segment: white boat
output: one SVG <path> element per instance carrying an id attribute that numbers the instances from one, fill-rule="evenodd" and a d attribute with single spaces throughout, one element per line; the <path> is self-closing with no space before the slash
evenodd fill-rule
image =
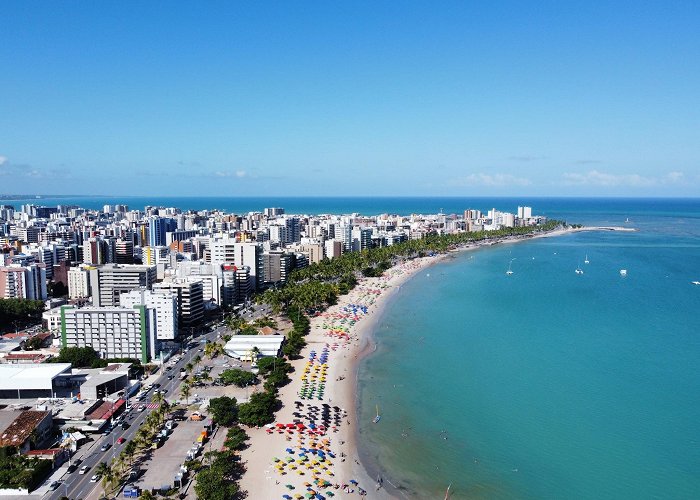
<path id="1" fill-rule="evenodd" d="M 696 285 L 700 285 L 700 281 L 692 281 L 692 284 Z"/>
<path id="2" fill-rule="evenodd" d="M 509 263 L 509 267 L 507 271 L 506 272 L 507 275 L 511 275 L 515 273 L 512 270 L 512 261 L 516 259 L 511 259 L 511 261 Z"/>
<path id="3" fill-rule="evenodd" d="M 375 423 L 375 424 L 379 422 L 381 418 L 380 413 L 379 415 L 378 404 L 376 407 L 376 415 L 374 419 L 373 418 L 373 423 Z"/>
<path id="4" fill-rule="evenodd" d="M 584 262 L 585 264 L 589 264 L 589 260 L 587 256 L 587 254 L 586 254 Z"/>
<path id="5" fill-rule="evenodd" d="M 575 273 L 580 275 L 584 274 L 583 270 L 578 267 L 577 268 L 575 271 Z"/>
<path id="6" fill-rule="evenodd" d="M 622 269 L 619 271 L 621 276 L 623 276 L 623 277 L 627 275 L 627 271 L 626 269 Z"/>

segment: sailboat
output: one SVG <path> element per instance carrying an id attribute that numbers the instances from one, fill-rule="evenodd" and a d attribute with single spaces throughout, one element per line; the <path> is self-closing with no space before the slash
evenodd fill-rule
<path id="1" fill-rule="evenodd" d="M 582 269 L 580 268 L 580 264 L 579 264 L 576 269 L 575 272 L 577 274 L 582 274 L 584 273 Z"/>
<path id="2" fill-rule="evenodd" d="M 373 423 L 375 423 L 375 424 L 379 422 L 381 418 L 380 413 L 379 415 L 378 404 L 376 407 L 376 415 L 374 419 L 373 418 Z"/>
<path id="3" fill-rule="evenodd" d="M 506 272 L 507 275 L 511 275 L 515 272 L 513 272 L 511 266 L 512 268 L 512 261 L 516 259 L 511 259 L 511 261 L 509 263 L 509 267 L 507 271 Z"/>
<path id="4" fill-rule="evenodd" d="M 589 260 L 587 256 L 587 254 L 586 254 L 584 262 L 585 264 L 589 264 Z"/>

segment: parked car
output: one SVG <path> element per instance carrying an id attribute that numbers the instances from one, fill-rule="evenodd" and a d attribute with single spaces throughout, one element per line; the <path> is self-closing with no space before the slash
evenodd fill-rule
<path id="1" fill-rule="evenodd" d="M 60 486 L 61 482 L 59 481 L 53 481 L 49 486 L 50 490 L 55 490 Z"/>

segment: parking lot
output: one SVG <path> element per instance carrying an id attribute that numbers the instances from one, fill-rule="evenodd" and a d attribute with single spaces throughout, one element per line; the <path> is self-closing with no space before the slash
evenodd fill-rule
<path id="1" fill-rule="evenodd" d="M 197 443 L 197 439 L 209 418 L 203 421 L 194 421 L 190 420 L 176 421 L 172 431 L 160 448 L 153 451 L 150 459 L 140 466 L 145 470 L 137 481 L 133 483 L 143 489 L 159 489 L 164 486 L 173 487 L 175 477 L 180 471 L 180 467 L 187 459 L 187 452 Z M 196 456 L 200 459 L 204 450 L 209 451 L 208 444 L 204 444 L 204 449 Z M 186 415 L 191 414 L 187 411 Z"/>

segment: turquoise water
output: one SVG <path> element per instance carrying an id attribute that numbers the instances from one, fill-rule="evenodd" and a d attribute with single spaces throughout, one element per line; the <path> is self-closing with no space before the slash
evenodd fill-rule
<path id="1" fill-rule="evenodd" d="M 425 270 L 403 286 L 385 312 L 375 333 L 378 351 L 363 362 L 360 371 L 360 441 L 363 454 L 390 481 L 399 485 L 409 498 L 443 498 L 447 485 L 452 483 L 452 498 L 525 499 L 570 498 L 700 498 L 700 320 L 700 287 L 690 283 L 700 278 L 700 204 L 696 203 L 677 214 L 672 206 L 630 209 L 638 233 L 581 233 L 467 252 Z M 602 210 L 579 214 L 584 222 L 621 223 L 619 212 Z M 379 424 L 370 423 L 378 403 L 383 416 Z M 513 276 L 504 274 L 512 258 Z M 584 275 L 573 273 L 580 262 Z M 623 279 L 618 272 L 624 267 L 629 274 Z"/>

